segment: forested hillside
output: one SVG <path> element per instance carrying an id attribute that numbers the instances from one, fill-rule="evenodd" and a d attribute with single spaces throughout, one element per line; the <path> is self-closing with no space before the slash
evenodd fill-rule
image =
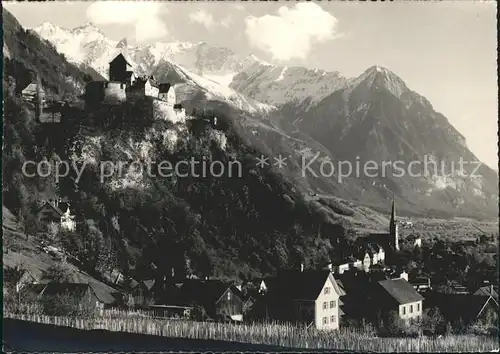
<path id="1" fill-rule="evenodd" d="M 76 108 L 64 110 L 62 123 L 58 125 L 45 125 L 36 121 L 32 109 L 19 95 L 20 90 L 39 74 L 45 90 L 59 99 L 76 100 L 83 86 L 91 77 L 69 63 L 49 44 L 23 29 L 9 13 L 4 12 L 5 43 L 4 52 L 8 52 L 3 86 L 5 99 L 3 188 L 5 205 L 18 217 L 28 233 L 35 234 L 45 230 L 36 217 L 40 201 L 57 196 L 69 200 L 78 222 L 77 232 L 56 234 L 56 242 L 81 261 L 84 269 L 89 272 L 103 272 L 115 266 L 134 278 L 170 275 L 173 267 L 177 273 L 189 272 L 201 276 L 246 277 L 273 272 L 278 267 L 298 266 L 302 262 L 314 264 L 326 261 L 336 241 L 344 235 L 344 227 L 331 221 L 319 204 L 312 208 L 291 184 L 270 169 L 255 167 L 259 153 L 238 135 L 244 129 L 230 116 L 218 115 L 219 123 L 216 128 L 207 123 L 216 113 L 209 110 L 199 110 L 190 122 L 176 124 L 156 119 L 138 103 L 125 103 L 112 109 L 89 114 Z M 153 177 L 132 172 L 101 181 L 100 163 L 106 161 L 112 163 L 138 161 L 145 163 L 168 161 L 172 164 L 193 159 L 208 164 L 217 160 L 226 167 L 237 160 L 242 166 L 232 175 L 197 177 Z M 46 159 L 51 162 L 59 160 L 86 165 L 79 181 L 74 170 L 57 184 L 53 175 L 28 177 L 22 173 L 23 163 L 29 160 L 37 162 Z"/>
<path id="2" fill-rule="evenodd" d="M 4 41 L 3 47 L 4 59 L 4 81 L 8 82 L 10 89 L 18 93 L 39 75 L 46 91 L 56 99 L 60 99 L 65 97 L 69 99 L 81 94 L 84 84 L 88 81 L 103 78 L 90 67 L 78 67 L 67 62 L 63 54 L 58 53 L 50 42 L 41 39 L 34 32 L 24 29 L 10 13 L 4 9 L 2 17 L 3 21 Z"/>

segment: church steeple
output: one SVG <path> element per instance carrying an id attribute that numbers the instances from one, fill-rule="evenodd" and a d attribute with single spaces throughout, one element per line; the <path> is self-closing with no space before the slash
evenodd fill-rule
<path id="1" fill-rule="evenodd" d="M 395 200 L 393 195 L 392 207 L 391 210 L 390 229 L 390 233 L 392 240 L 392 244 L 395 250 L 399 250 L 399 240 L 398 227 L 396 219 L 396 215 Z"/>

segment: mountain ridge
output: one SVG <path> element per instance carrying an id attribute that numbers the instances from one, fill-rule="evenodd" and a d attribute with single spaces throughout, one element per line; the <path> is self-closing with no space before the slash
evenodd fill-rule
<path id="1" fill-rule="evenodd" d="M 318 146 L 325 154 L 325 158 L 355 162 L 357 157 L 367 160 L 381 161 L 403 157 L 408 161 L 429 156 L 440 161 L 457 160 L 460 154 L 471 161 L 478 160 L 468 149 L 464 136 L 457 131 L 444 115 L 436 112 L 428 100 L 407 86 L 400 77 L 388 69 L 375 64 L 356 77 L 348 78 L 337 72 L 293 66 L 277 66 L 262 61 L 252 55 L 241 57 L 228 49 L 211 47 L 206 43 L 158 43 L 141 47 L 128 47 L 129 53 L 133 52 L 142 72 L 150 71 L 161 80 L 174 77 L 179 81 L 176 90 L 185 103 L 203 91 L 204 100 L 222 99 L 239 109 L 249 110 L 262 116 L 247 121 L 248 137 L 258 146 L 272 146 L 271 152 L 277 154 L 283 149 L 295 157 L 294 164 L 296 168 L 304 154 L 314 154 L 313 146 Z M 304 185 L 304 191 L 315 190 L 324 193 L 340 193 L 339 197 L 358 201 L 380 209 L 387 202 L 388 188 L 393 188 L 406 202 L 401 209 L 410 211 L 416 203 L 423 214 L 427 210 L 467 213 L 468 207 L 474 215 L 487 205 L 488 213 L 498 213 L 493 205 L 498 175 L 485 167 L 485 180 L 465 180 L 435 175 L 401 181 L 390 179 L 344 181 L 340 183 L 325 178 L 296 182 Z M 114 51 L 118 42 L 108 42 L 103 39 L 89 41 L 85 46 L 95 46 L 95 55 L 89 55 L 86 64 L 102 70 L 102 65 L 107 66 L 108 47 L 113 46 Z M 253 123 L 267 131 L 270 124 L 279 136 L 262 132 L 254 133 Z M 466 185 L 474 196 L 462 197 L 459 186 Z M 51 39 L 55 46 L 65 50 L 64 40 Z M 187 69 L 189 86 L 181 73 Z M 270 140 L 279 138 L 281 142 L 277 144 Z M 382 190 L 371 188 L 379 184 Z M 81 37 L 85 41 L 93 36 Z M 408 192 L 403 193 L 404 188 L 409 188 Z"/>

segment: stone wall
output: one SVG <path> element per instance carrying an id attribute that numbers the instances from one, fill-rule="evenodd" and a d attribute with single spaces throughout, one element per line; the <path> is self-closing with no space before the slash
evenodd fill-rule
<path id="1" fill-rule="evenodd" d="M 184 110 L 174 110 L 173 106 L 167 102 L 159 99 L 153 99 L 152 103 L 153 105 L 153 114 L 155 119 L 159 119 L 168 120 L 174 123 L 185 122 L 186 116 Z"/>
<path id="2" fill-rule="evenodd" d="M 126 101 L 127 97 L 126 96 L 126 84 L 119 82 L 107 82 L 104 86 L 104 102 L 109 103 L 117 103 L 121 102 Z"/>

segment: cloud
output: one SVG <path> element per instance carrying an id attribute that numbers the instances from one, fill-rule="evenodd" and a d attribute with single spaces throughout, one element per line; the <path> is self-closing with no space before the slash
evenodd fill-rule
<path id="1" fill-rule="evenodd" d="M 220 21 L 220 25 L 223 27 L 224 27 L 228 28 L 233 22 L 233 20 L 231 16 L 228 16 L 226 17 Z"/>
<path id="2" fill-rule="evenodd" d="M 200 9 L 196 10 L 198 11 L 189 14 L 190 23 L 191 22 L 196 22 L 200 24 L 205 26 L 208 30 L 209 29 L 214 25 L 214 20 L 212 14 L 204 10 Z"/>
<path id="3" fill-rule="evenodd" d="M 250 16 L 245 19 L 245 33 L 249 41 L 250 45 L 261 50 L 271 53 L 274 59 L 281 60 L 288 60 L 294 58 L 306 59 L 309 54 L 313 45 L 319 43 L 337 38 L 341 35 L 336 31 L 338 21 L 334 16 L 324 10 L 316 3 L 299 3 L 291 8 L 284 6 L 279 8 L 276 15 L 266 15 L 258 17 Z"/>
<path id="4" fill-rule="evenodd" d="M 244 6 L 241 4 L 235 4 L 233 5 L 235 9 L 239 11 L 243 11 L 244 10 Z"/>
<path id="5" fill-rule="evenodd" d="M 98 1 L 92 3 L 88 8 L 86 14 L 88 19 L 95 24 L 112 24 L 133 25 L 135 28 L 136 41 L 141 42 L 161 38 L 165 36 L 168 32 L 167 27 L 160 17 L 160 13 L 162 9 L 161 3 L 155 2 L 121 1 Z"/>

